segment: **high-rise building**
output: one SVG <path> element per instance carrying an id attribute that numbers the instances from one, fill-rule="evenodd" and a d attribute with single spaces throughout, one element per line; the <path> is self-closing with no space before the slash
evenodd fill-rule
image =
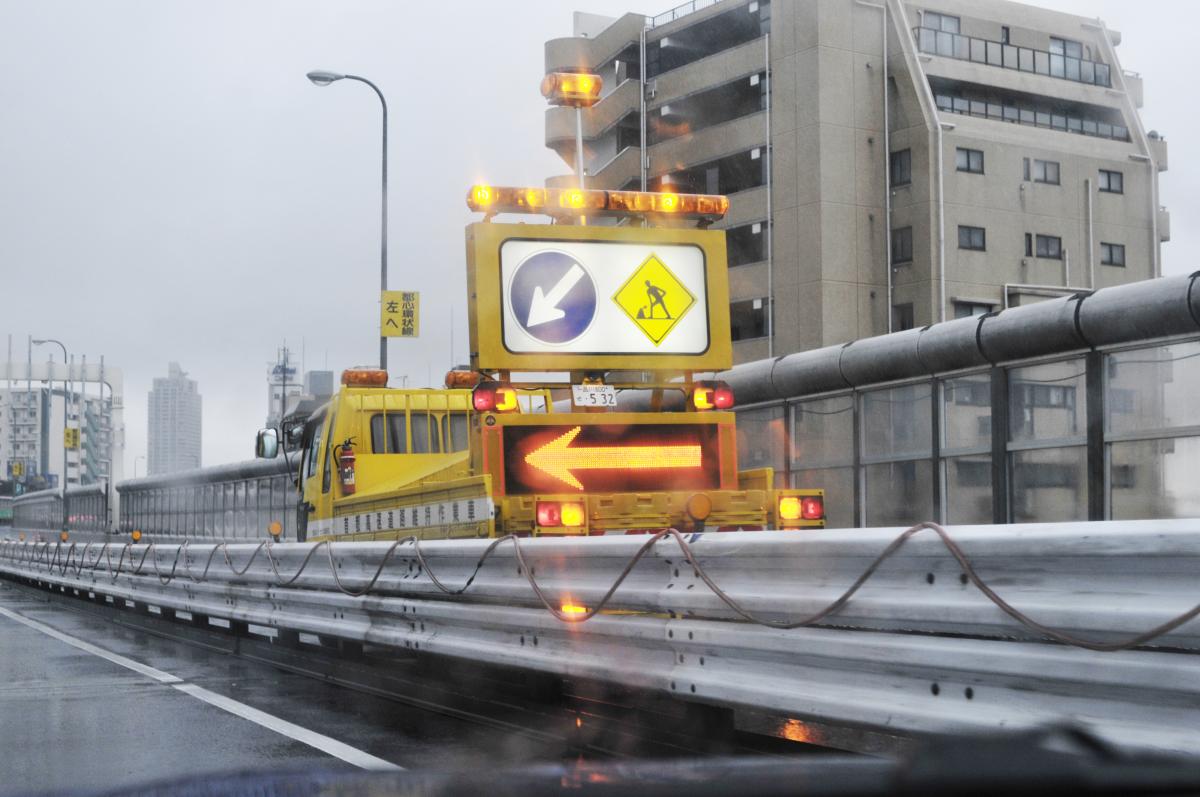
<path id="1" fill-rule="evenodd" d="M 603 77 L 602 99 L 582 116 L 587 187 L 727 194 L 732 202 L 726 219 L 734 351 L 739 362 L 804 350 L 1073 292 L 1160 276 L 1160 243 L 1169 239 L 1169 217 L 1158 201 L 1158 173 L 1167 167 L 1166 141 L 1141 125 L 1142 79 L 1121 67 L 1116 50 L 1122 37 L 1099 21 L 1002 0 L 725 0 L 689 3 L 654 17 L 576 15 L 574 36 L 545 43 L 546 71 L 594 70 Z M 545 119 L 546 145 L 575 164 L 575 109 L 550 108 Z M 551 186 L 574 185 L 573 174 L 549 179 Z"/>
<path id="2" fill-rule="evenodd" d="M 170 363 L 167 377 L 154 379 L 148 402 L 148 444 L 147 471 L 150 476 L 201 467 L 201 414 L 202 401 L 196 382 L 188 378 L 177 363 Z"/>

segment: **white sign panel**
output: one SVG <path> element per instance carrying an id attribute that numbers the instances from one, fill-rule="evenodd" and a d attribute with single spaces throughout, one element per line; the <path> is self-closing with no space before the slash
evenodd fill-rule
<path id="1" fill-rule="evenodd" d="M 620 242 L 506 240 L 500 248 L 500 273 L 502 285 L 503 340 L 506 350 L 515 353 L 633 354 L 702 354 L 710 348 L 705 256 L 699 246 L 674 244 L 656 245 Z"/>

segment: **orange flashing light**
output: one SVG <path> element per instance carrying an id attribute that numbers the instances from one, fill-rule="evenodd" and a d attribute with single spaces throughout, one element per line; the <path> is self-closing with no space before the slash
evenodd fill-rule
<path id="1" fill-rule="evenodd" d="M 386 387 L 388 379 L 388 373 L 380 369 L 357 368 L 344 370 L 341 377 L 341 385 L 348 387 Z"/>
<path id="2" fill-rule="evenodd" d="M 802 515 L 802 509 L 801 498 L 794 496 L 784 496 L 779 499 L 778 510 L 780 519 L 787 521 L 792 521 L 799 520 Z"/>
<path id="3" fill-rule="evenodd" d="M 473 211 L 492 215 L 500 213 L 537 213 L 556 217 L 584 215 L 633 216 L 657 216 L 713 222 L 723 218 L 729 210 L 728 197 L 717 195 L 685 194 L 656 192 L 588 190 L 575 188 L 549 189 L 526 187 L 496 187 L 480 184 L 471 187 L 467 194 L 467 206 Z"/>
<path id="4" fill-rule="evenodd" d="M 551 104 L 572 107 L 589 107 L 595 104 L 600 98 L 603 81 L 600 75 L 584 72 L 551 72 L 544 77 L 541 84 L 541 92 Z"/>
<path id="5" fill-rule="evenodd" d="M 142 535 L 142 531 L 134 529 L 131 533 L 131 538 L 134 543 L 140 542 Z"/>
<path id="6" fill-rule="evenodd" d="M 587 608 L 583 606 L 571 603 L 563 603 L 560 608 L 562 614 L 573 615 L 586 614 Z"/>
<path id="7" fill-rule="evenodd" d="M 481 382 L 481 378 L 480 374 L 474 371 L 464 370 L 453 370 L 446 373 L 444 384 L 449 389 L 472 389 Z"/>
<path id="8" fill-rule="evenodd" d="M 277 519 L 268 525 L 268 531 L 270 535 L 278 539 L 283 530 L 282 524 Z"/>

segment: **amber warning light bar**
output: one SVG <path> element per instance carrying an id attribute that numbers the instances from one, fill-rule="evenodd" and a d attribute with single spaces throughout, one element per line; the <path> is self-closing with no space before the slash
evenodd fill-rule
<path id="1" fill-rule="evenodd" d="M 697 220 L 707 224 L 719 220 L 728 212 L 729 200 L 723 195 L 687 194 L 656 192 L 589 190 L 573 188 L 555 189 L 524 187 L 497 187 L 478 183 L 468 191 L 467 204 L 472 211 L 485 213 L 488 217 L 501 213 L 529 213 L 561 217 L 606 215 L 611 216 L 653 216 Z"/>

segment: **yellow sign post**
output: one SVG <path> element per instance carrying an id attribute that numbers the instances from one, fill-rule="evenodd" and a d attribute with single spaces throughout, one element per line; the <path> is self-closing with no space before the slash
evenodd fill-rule
<path id="1" fill-rule="evenodd" d="M 386 337 L 410 337 L 414 338 L 419 336 L 419 293 L 412 291 L 383 291 L 381 295 L 381 336 Z"/>
<path id="2" fill-rule="evenodd" d="M 68 428 L 64 430 L 64 444 L 65 448 L 74 450 L 80 448 L 80 430 L 75 428 Z"/>

